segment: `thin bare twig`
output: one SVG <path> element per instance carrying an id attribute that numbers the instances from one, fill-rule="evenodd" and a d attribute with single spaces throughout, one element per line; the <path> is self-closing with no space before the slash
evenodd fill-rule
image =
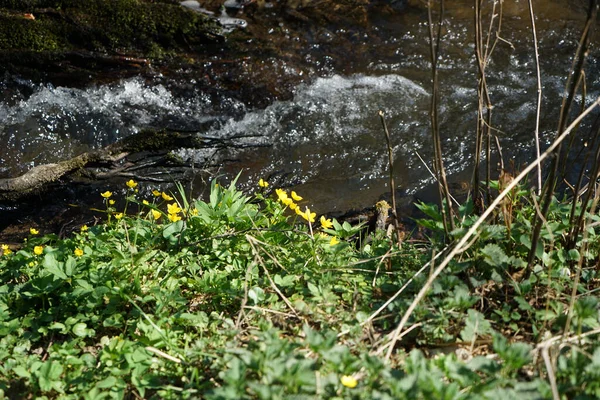
<path id="1" fill-rule="evenodd" d="M 532 32 L 532 38 L 534 46 L 534 50 L 536 66 L 537 86 L 537 95 L 538 93 L 537 101 L 536 116 L 535 135 L 536 157 L 539 157 L 540 153 L 539 130 L 541 110 L 542 93 L 541 76 L 539 59 L 539 55 L 535 22 L 535 17 L 533 5 L 533 0 L 528 0 Z M 541 166 L 538 166 L 537 171 L 538 190 L 537 191 L 538 197 L 541 193 L 542 185 L 541 170 Z"/>
<path id="2" fill-rule="evenodd" d="M 402 241 L 401 236 L 399 220 L 397 213 L 396 192 L 396 188 L 394 178 L 394 169 L 393 165 L 394 161 L 393 156 L 393 147 L 392 147 L 390 134 L 385 120 L 383 111 L 380 110 L 378 113 L 383 127 L 386 139 L 388 153 L 389 169 L 389 180 L 391 196 L 392 206 L 392 217 L 398 246 L 401 246 Z"/>

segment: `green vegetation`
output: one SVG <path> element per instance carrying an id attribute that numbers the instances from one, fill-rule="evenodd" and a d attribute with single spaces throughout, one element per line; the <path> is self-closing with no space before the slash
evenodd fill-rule
<path id="1" fill-rule="evenodd" d="M 85 50 L 97 52 L 137 54 L 151 59 L 164 57 L 165 55 L 204 46 L 219 40 L 220 29 L 217 22 L 197 13 L 193 13 L 176 3 L 136 0 L 90 0 L 84 1 L 62 0 L 28 2 L 16 1 L 0 10 L 0 22 L 4 28 L 0 33 L 0 50 L 21 50 L 37 52 L 46 51 L 55 52 L 75 50 Z"/>
<path id="2" fill-rule="evenodd" d="M 208 202 L 187 199 L 182 188 L 176 195 L 154 191 L 153 199 L 141 199 L 134 181 L 128 181 L 125 210 L 115 210 L 112 192 L 104 192 L 106 222 L 61 239 L 52 234 L 41 236 L 35 229 L 19 249 L 3 245 L 0 260 L 0 394 L 12 398 L 166 398 L 253 399 L 334 398 L 345 399 L 428 399 L 552 398 L 552 382 L 563 398 L 594 398 L 600 396 L 600 354 L 598 300 L 599 218 L 589 211 L 573 246 L 568 239 L 572 201 L 553 199 L 532 266 L 527 264 L 532 220 L 536 218 L 537 196 L 525 190 L 515 191 L 506 204 L 436 279 L 427 297 L 419 303 L 390 358 L 385 357 L 395 327 L 430 274 L 429 260 L 441 253 L 447 241 L 460 238 L 475 220 L 470 205 L 461 206 L 450 238 L 444 234 L 443 219 L 435 206 L 419 205 L 428 217 L 418 222 L 429 231 L 429 240 L 406 239 L 399 247 L 379 231 L 366 234 L 363 228 L 317 216 L 304 206 L 300 195 L 279 190 L 269 194 L 269 184 L 261 179 L 258 192 L 249 197 L 235 188 L 235 182 L 224 188 L 213 181 Z"/>

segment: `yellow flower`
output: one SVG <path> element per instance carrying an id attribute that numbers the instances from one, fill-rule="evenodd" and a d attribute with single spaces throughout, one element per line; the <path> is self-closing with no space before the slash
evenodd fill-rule
<path id="1" fill-rule="evenodd" d="M 130 188 L 131 189 L 133 189 L 137 187 L 138 183 L 131 179 L 127 182 L 126 181 L 126 186 Z"/>
<path id="2" fill-rule="evenodd" d="M 177 214 L 181 212 L 182 211 L 179 207 L 177 203 L 172 203 L 174 204 L 169 204 L 167 205 L 167 209 L 169 214 Z"/>
<path id="3" fill-rule="evenodd" d="M 30 261 L 28 265 L 31 267 L 34 267 L 36 265 L 35 262 L 32 261 L 31 263 Z"/>
<path id="4" fill-rule="evenodd" d="M 176 214 L 169 214 L 168 216 L 169 220 L 173 222 L 177 222 L 177 221 L 181 220 L 181 217 Z"/>
<path id="5" fill-rule="evenodd" d="M 284 205 L 289 206 L 290 206 L 295 203 L 293 201 L 291 198 L 287 197 L 288 198 L 286 198 L 281 201 Z"/>
<path id="6" fill-rule="evenodd" d="M 82 232 L 86 232 L 88 230 L 88 226 L 87 225 L 83 225 L 82 227 L 81 225 L 80 231 Z"/>
<path id="7" fill-rule="evenodd" d="M 161 216 L 162 215 L 161 212 L 160 212 L 156 210 L 151 210 L 152 215 L 154 219 L 154 220 L 158 220 Z"/>
<path id="8" fill-rule="evenodd" d="M 35 246 L 34 249 L 34 254 L 39 255 L 41 255 L 43 252 L 43 246 Z"/>
<path id="9" fill-rule="evenodd" d="M 330 241 L 329 244 L 331 246 L 333 246 L 339 244 L 340 242 L 337 237 L 333 236 Z"/>
<path id="10" fill-rule="evenodd" d="M 196 208 L 194 208 L 190 210 L 190 214 L 194 216 L 197 216 L 199 212 Z"/>
<path id="11" fill-rule="evenodd" d="M 31 235 L 35 235 L 39 234 L 39 231 L 38 230 L 34 228 L 30 228 L 30 233 Z"/>
<path id="12" fill-rule="evenodd" d="M 110 205 L 114 205 L 115 204 L 115 200 L 110 199 L 109 202 Z"/>
<path id="13" fill-rule="evenodd" d="M 269 185 L 270 184 L 266 181 L 265 181 L 261 178 L 258 183 L 260 187 L 265 188 L 267 188 Z"/>
<path id="14" fill-rule="evenodd" d="M 80 257 L 84 254 L 83 250 L 79 248 L 76 248 L 74 251 L 75 256 Z"/>
<path id="15" fill-rule="evenodd" d="M 278 197 L 279 201 L 283 202 L 284 200 L 288 198 L 288 196 L 286 192 L 284 190 L 280 189 L 276 189 L 276 193 Z"/>
<path id="16" fill-rule="evenodd" d="M 156 190 L 152 190 L 152 194 L 156 197 L 157 197 L 161 196 L 161 192 L 155 189 Z"/>
<path id="17" fill-rule="evenodd" d="M 326 229 L 332 228 L 333 226 L 331 219 L 327 219 L 323 216 L 321 216 L 320 219 L 321 226 Z"/>
<path id="18" fill-rule="evenodd" d="M 305 210 L 305 211 L 299 215 L 306 220 L 311 223 L 315 223 L 316 213 L 313 212 L 311 213 L 309 208 L 307 206 Z"/>
<path id="19" fill-rule="evenodd" d="M 1 247 L 3 255 L 8 255 L 12 252 L 7 244 L 2 244 Z"/>
<path id="20" fill-rule="evenodd" d="M 292 202 L 289 206 L 290 209 L 295 211 L 299 209 L 297 204 Z"/>
<path id="21" fill-rule="evenodd" d="M 101 195 L 102 197 L 107 199 L 111 197 L 112 196 L 112 192 L 108 191 L 107 191 L 103 193 L 101 193 Z"/>
<path id="22" fill-rule="evenodd" d="M 294 191 L 292 191 L 291 194 L 292 199 L 295 201 L 300 201 L 304 198 L 300 196 Z"/>
<path id="23" fill-rule="evenodd" d="M 149 202 L 147 200 L 143 200 L 142 203 L 142 204 L 147 206 L 148 204 L 149 206 Z"/>
<path id="24" fill-rule="evenodd" d="M 163 192 L 161 194 L 162 198 L 166 201 L 170 201 L 174 199 L 173 198 L 167 194 Z"/>
<path id="25" fill-rule="evenodd" d="M 352 376 L 348 376 L 344 375 L 346 376 L 342 376 L 340 380 L 342 384 L 343 385 L 349 388 L 354 388 L 356 387 L 358 383 L 357 379 Z"/>
<path id="26" fill-rule="evenodd" d="M 122 219 L 124 214 L 122 213 L 118 213 L 113 216 L 118 220 Z"/>
<path id="27" fill-rule="evenodd" d="M 299 207 L 297 206 L 294 208 L 292 208 L 298 216 L 303 216 L 303 214 Z"/>

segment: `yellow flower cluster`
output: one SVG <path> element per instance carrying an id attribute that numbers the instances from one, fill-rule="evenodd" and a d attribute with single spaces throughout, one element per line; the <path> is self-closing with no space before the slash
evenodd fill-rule
<path id="1" fill-rule="evenodd" d="M 276 193 L 280 202 L 286 206 L 293 210 L 299 215 L 302 215 L 299 208 L 295 201 L 300 201 L 304 198 L 300 196 L 294 191 L 291 192 L 291 197 L 289 197 L 286 191 L 282 189 L 276 189 Z M 310 211 L 308 215 L 310 217 Z M 304 218 L 307 219 L 309 218 Z"/>
<path id="2" fill-rule="evenodd" d="M 1 244 L 2 254 L 6 256 L 12 253 L 12 252 L 7 244 Z"/>
<path id="3" fill-rule="evenodd" d="M 180 220 L 182 219 L 180 215 L 178 214 L 182 212 L 182 211 L 178 204 L 177 203 L 167 204 L 168 218 L 171 222 L 175 222 Z M 165 195 L 163 192 L 163 199 Z"/>
<path id="4" fill-rule="evenodd" d="M 346 376 L 342 376 L 340 380 L 343 386 L 350 388 L 355 388 L 358 384 L 358 383 L 357 379 L 352 376 L 350 376 L 344 375 Z"/>
<path id="5" fill-rule="evenodd" d="M 316 221 L 316 213 L 311 211 L 307 206 L 303 212 L 296 202 L 303 200 L 303 197 L 299 196 L 294 190 L 289 195 L 284 189 L 276 189 L 275 192 L 278 198 L 278 201 L 295 212 L 299 216 L 311 224 Z M 323 229 L 330 229 L 334 227 L 332 220 L 324 217 L 326 216 L 321 216 L 319 220 L 320 224 Z M 333 236 L 330 240 L 329 244 L 333 246 L 341 242 L 337 237 Z M 259 186 L 264 188 L 269 184 L 261 179 L 259 182 Z M 311 233 L 312 236 L 312 225 L 310 225 Z"/>

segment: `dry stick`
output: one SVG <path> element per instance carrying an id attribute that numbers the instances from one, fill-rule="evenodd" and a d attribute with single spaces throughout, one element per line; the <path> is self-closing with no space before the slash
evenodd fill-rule
<path id="1" fill-rule="evenodd" d="M 589 231 L 584 225 L 583 230 L 583 237 L 581 249 L 582 250 L 578 261 L 575 279 L 574 280 L 572 289 L 570 302 L 567 314 L 567 318 L 563 334 L 566 336 L 570 328 L 575 301 L 577 295 L 577 291 L 581 276 L 583 265 L 583 261 L 588 250 L 589 243 L 588 239 Z M 588 214 L 587 223 L 590 223 L 595 214 L 599 199 L 598 195 L 596 193 Z"/>
<path id="2" fill-rule="evenodd" d="M 481 54 L 484 47 L 483 42 L 481 8 L 481 0 L 475 0 L 474 12 L 475 40 L 475 54 L 479 73 L 478 92 L 477 126 L 476 129 L 475 164 L 473 172 L 472 184 L 474 200 L 475 204 L 478 204 L 479 188 L 479 173 L 484 133 L 486 137 L 486 199 L 489 205 L 491 201 L 490 181 L 491 179 L 491 140 L 490 135 L 492 114 L 491 112 L 493 107 L 487 85 L 485 70 L 492 52 L 496 45 L 497 40 L 495 40 L 491 49 L 489 44 L 493 25 L 493 21 L 496 15 L 495 10 L 496 3 L 494 1 L 486 42 L 484 55 Z M 501 24 L 501 15 L 499 19 L 497 33 L 497 39 Z M 484 100 L 485 100 L 486 116 L 483 115 Z"/>
<path id="3" fill-rule="evenodd" d="M 542 355 L 546 368 L 548 376 L 548 380 L 550 381 L 551 391 L 552 389 L 553 400 L 560 400 L 560 396 L 557 385 L 556 381 L 556 377 L 554 371 L 552 363 L 549 356 L 549 347 L 543 347 L 541 350 Z"/>
<path id="4" fill-rule="evenodd" d="M 561 335 L 553 337 L 545 341 L 538 344 L 535 350 L 540 350 L 545 363 L 548 374 L 548 378 L 550 382 L 553 394 L 553 400 L 561 399 L 556 384 L 556 379 L 550 358 L 548 353 L 548 349 L 552 346 L 559 342 L 564 343 L 570 343 L 581 339 L 588 336 L 595 335 L 600 333 L 600 327 L 593 330 L 582 334 L 580 334 L 566 338 Z"/>
<path id="5" fill-rule="evenodd" d="M 389 360 L 399 336 L 415 308 L 424 297 L 430 288 L 434 281 L 456 255 L 461 252 L 462 248 L 475 233 L 479 227 L 501 202 L 503 198 L 511 192 L 513 188 L 546 158 L 551 154 L 577 125 L 596 107 L 600 104 L 600 96 L 583 113 L 579 115 L 567 129 L 555 140 L 551 146 L 517 176 L 495 199 L 468 231 L 431 275 L 407 310 L 396 329 L 385 359 Z"/>
<path id="6" fill-rule="evenodd" d="M 388 128 L 385 120 L 383 111 L 379 110 L 379 115 L 384 131 L 386 139 L 388 153 L 389 169 L 389 180 L 391 196 L 392 206 L 392 215 L 396 236 L 398 246 L 401 246 L 401 235 L 399 221 L 397 213 L 396 202 L 396 189 L 394 180 L 393 157 L 393 150 L 390 136 Z"/>
<path id="7" fill-rule="evenodd" d="M 430 53 L 432 68 L 432 92 L 430 108 L 430 117 L 432 129 L 432 135 L 434 150 L 434 164 L 436 173 L 443 189 L 439 191 L 440 199 L 440 210 L 442 214 L 444 227 L 446 234 L 447 234 L 455 229 L 454 214 L 451 204 L 449 187 L 447 181 L 445 169 L 443 162 L 441 142 L 439 131 L 438 105 L 439 99 L 439 84 L 438 67 L 439 51 L 445 10 L 444 7 L 444 0 L 440 0 L 440 14 L 437 29 L 437 33 L 434 40 L 432 9 L 431 0 L 428 0 L 428 20 L 430 47 Z M 444 199 L 447 201 L 444 206 Z"/>
<path id="8" fill-rule="evenodd" d="M 592 25 L 595 23 L 597 12 L 597 0 L 590 0 L 590 6 L 585 26 L 572 62 L 572 66 L 565 87 L 566 94 L 563 98 L 561 107 L 558 127 L 557 132 L 557 138 L 561 136 L 567 123 L 572 105 L 577 89 L 580 76 L 587 53 L 589 36 Z M 552 160 L 549 175 L 543 187 L 541 196 L 543 199 L 542 208 L 542 212 L 545 216 L 549 209 L 556 184 L 556 179 L 559 167 L 561 163 L 560 150 L 560 146 L 556 151 L 556 157 Z M 537 220 L 533 228 L 531 242 L 536 243 L 539 239 L 541 228 L 541 221 Z M 532 245 L 528 255 L 528 265 L 532 265 L 535 254 L 535 249 Z M 577 82 L 573 82 L 573 77 L 577 77 Z"/>
<path id="9" fill-rule="evenodd" d="M 535 20 L 535 16 L 533 6 L 533 0 L 528 0 L 529 7 L 533 41 L 535 57 L 537 78 L 537 91 L 538 95 L 537 100 L 535 133 L 536 157 L 540 156 L 539 127 L 540 123 L 541 107 L 542 95 L 541 76 L 539 58 Z M 542 184 L 541 171 L 541 166 L 538 166 L 537 171 L 538 189 L 537 191 L 538 197 L 541 193 Z"/>

